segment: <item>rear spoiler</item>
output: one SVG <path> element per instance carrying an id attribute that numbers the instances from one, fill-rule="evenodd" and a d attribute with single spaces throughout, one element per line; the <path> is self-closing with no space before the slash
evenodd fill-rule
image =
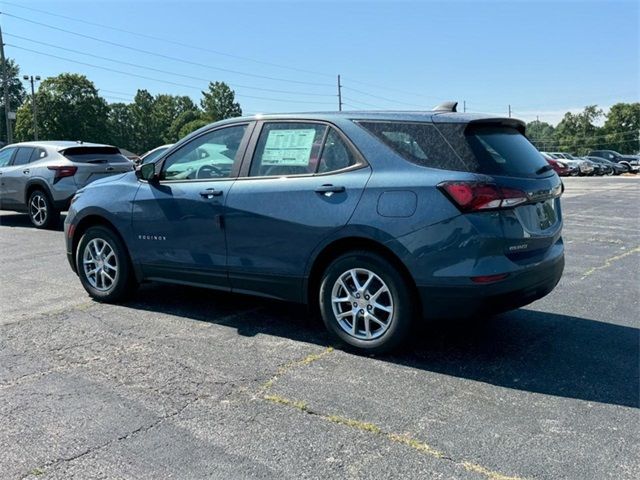
<path id="1" fill-rule="evenodd" d="M 513 128 L 517 130 L 524 135 L 526 128 L 526 123 L 520 120 L 512 118 L 488 118 L 484 119 L 471 120 L 467 123 L 468 127 L 481 125 L 484 126 L 499 126 Z"/>

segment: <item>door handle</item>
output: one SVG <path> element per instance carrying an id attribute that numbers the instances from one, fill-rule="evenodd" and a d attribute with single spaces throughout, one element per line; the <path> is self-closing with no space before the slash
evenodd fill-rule
<path id="1" fill-rule="evenodd" d="M 315 189 L 315 192 L 320 193 L 324 195 L 329 197 L 333 195 L 335 193 L 340 193 L 345 191 L 345 187 L 343 186 L 335 186 L 331 184 L 325 184 Z"/>
<path id="2" fill-rule="evenodd" d="M 220 196 L 224 193 L 222 190 L 215 190 L 214 188 L 210 188 L 200 192 L 200 195 L 205 198 L 210 199 L 216 196 Z"/>
<path id="3" fill-rule="evenodd" d="M 109 172 L 114 170 L 114 167 L 110 166 L 106 168 L 106 171 Z"/>
<path id="4" fill-rule="evenodd" d="M 23 174 L 29 174 L 30 170 L 29 169 L 25 169 L 24 171 L 23 169 Z"/>

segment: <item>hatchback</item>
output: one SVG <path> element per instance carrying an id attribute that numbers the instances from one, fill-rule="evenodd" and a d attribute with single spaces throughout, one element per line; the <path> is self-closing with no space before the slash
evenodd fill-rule
<path id="1" fill-rule="evenodd" d="M 75 192 L 94 180 L 119 173 L 133 171 L 133 165 L 117 148 L 112 146 L 71 141 L 43 141 L 12 144 L 0 150 L 0 209 L 27 212 L 33 225 L 38 228 L 45 228 L 58 225 L 60 211 L 66 210 Z"/>
<path id="2" fill-rule="evenodd" d="M 85 289 L 95 300 L 120 301 L 142 281 L 167 282 L 263 296 L 317 306 L 327 329 L 343 344 L 368 353 L 393 349 L 405 339 L 414 320 L 498 312 L 525 305 L 549 293 L 559 281 L 564 264 L 560 199 L 563 187 L 558 176 L 524 135 L 524 124 L 514 119 L 455 113 L 455 104 L 446 104 L 432 112 L 348 112 L 257 116 L 231 119 L 206 126 L 178 142 L 153 163 L 144 164 L 134 172 L 95 182 L 75 195 L 64 226 L 68 259 Z"/>

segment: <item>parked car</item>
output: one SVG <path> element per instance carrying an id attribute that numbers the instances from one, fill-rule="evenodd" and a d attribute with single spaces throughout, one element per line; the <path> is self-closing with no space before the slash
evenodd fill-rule
<path id="1" fill-rule="evenodd" d="M 397 346 L 406 337 L 414 318 L 470 315 L 516 308 L 549 294 L 560 279 L 564 263 L 560 201 L 562 182 L 523 134 L 525 125 L 516 119 L 457 113 L 449 104 L 434 112 L 355 112 L 279 115 L 235 118 L 208 125 L 175 144 L 158 162 L 143 164 L 135 171 L 93 183 L 76 194 L 64 225 L 68 260 L 88 294 L 99 301 L 118 302 L 141 281 L 171 282 L 263 296 L 318 306 L 327 329 L 340 341 L 360 351 L 381 352 Z M 200 151 L 209 152 L 204 163 Z"/>
<path id="2" fill-rule="evenodd" d="M 120 153 L 131 161 L 135 164 L 138 164 L 140 161 L 140 157 L 136 154 L 132 152 L 122 148 L 119 148 Z"/>
<path id="3" fill-rule="evenodd" d="M 155 148 L 147 152 L 142 155 L 137 163 L 142 164 L 152 162 L 159 158 L 162 154 L 168 150 L 173 144 L 167 144 Z"/>
<path id="4" fill-rule="evenodd" d="M 611 161 L 617 163 L 623 164 L 627 166 L 629 170 L 629 173 L 637 174 L 640 170 L 640 161 L 638 156 L 632 155 L 623 155 L 615 151 L 611 150 L 598 150 L 590 152 L 588 156 L 600 157 Z"/>
<path id="5" fill-rule="evenodd" d="M 133 170 L 133 164 L 114 147 L 106 145 L 67 141 L 46 141 L 41 142 L 27 142 L 12 144 L 0 150 L 0 209 L 11 210 L 28 213 L 33 225 L 38 228 L 52 227 L 59 222 L 59 213 L 67 209 L 71 199 L 78 189 L 97 179 Z"/>
<path id="6" fill-rule="evenodd" d="M 570 167 L 571 171 L 570 175 L 575 176 L 585 176 L 593 174 L 593 166 L 584 161 L 572 158 L 566 153 L 558 152 L 544 152 L 549 156 L 554 159 L 559 160 L 566 164 Z"/>
<path id="7" fill-rule="evenodd" d="M 541 152 L 542 155 L 547 162 L 559 176 L 570 176 L 572 171 L 577 171 L 577 167 L 571 167 L 566 163 L 560 160 L 556 160 L 547 154 L 543 152 Z"/>
<path id="8" fill-rule="evenodd" d="M 588 156 L 584 158 L 589 160 L 600 164 L 609 167 L 609 170 L 607 171 L 607 175 L 619 175 L 623 173 L 627 173 L 629 171 L 629 167 L 624 164 L 612 162 L 609 160 L 599 157 Z"/>
<path id="9" fill-rule="evenodd" d="M 607 168 L 603 165 L 599 164 L 601 163 L 594 162 L 584 157 L 580 157 L 579 160 L 585 162 L 590 165 L 593 169 L 593 171 L 592 175 L 597 176 L 602 176 L 606 174 Z"/>

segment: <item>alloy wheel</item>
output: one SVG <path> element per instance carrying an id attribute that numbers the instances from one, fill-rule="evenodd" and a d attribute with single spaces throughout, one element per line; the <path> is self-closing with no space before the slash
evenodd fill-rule
<path id="1" fill-rule="evenodd" d="M 102 291 L 107 291 L 112 288 L 117 280 L 119 270 L 117 258 L 113 248 L 106 240 L 99 238 L 95 238 L 88 242 L 84 249 L 82 262 L 85 276 L 90 285 L 97 290 Z"/>
<path id="2" fill-rule="evenodd" d="M 29 206 L 29 212 L 33 222 L 37 226 L 41 226 L 45 224 L 47 220 L 48 214 L 47 204 L 45 199 L 42 194 L 36 192 L 31 198 Z"/>
<path id="3" fill-rule="evenodd" d="M 340 275 L 333 285 L 331 296 L 332 309 L 338 324 L 342 330 L 349 335 L 360 340 L 372 340 L 380 337 L 389 329 L 394 317 L 394 308 L 393 299 L 389 288 L 383 280 L 372 271 L 362 268 L 353 268 Z"/>

